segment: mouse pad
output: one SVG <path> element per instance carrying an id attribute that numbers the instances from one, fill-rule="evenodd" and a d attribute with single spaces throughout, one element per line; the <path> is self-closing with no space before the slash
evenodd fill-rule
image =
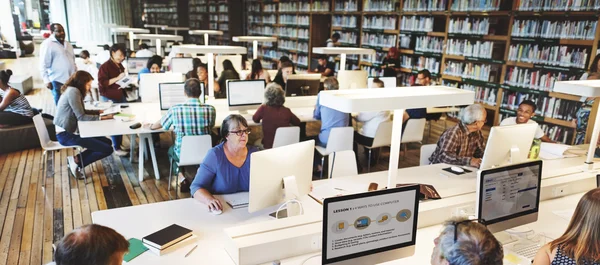
<path id="1" fill-rule="evenodd" d="M 463 174 L 472 172 L 473 171 L 460 167 L 465 171 L 461 173 L 460 173 L 452 171 L 451 168 L 452 167 L 447 167 L 449 168 L 443 168 L 443 170 L 451 173 L 457 175 L 461 175 Z"/>

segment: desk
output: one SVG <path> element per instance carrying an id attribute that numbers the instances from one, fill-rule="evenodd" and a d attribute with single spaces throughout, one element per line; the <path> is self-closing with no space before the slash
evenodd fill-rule
<path id="1" fill-rule="evenodd" d="M 155 40 L 156 44 L 157 55 L 161 56 L 162 58 L 163 54 L 161 42 L 162 40 L 169 41 L 169 40 L 176 41 L 183 41 L 183 37 L 181 36 L 176 35 L 156 34 L 136 34 L 132 37 L 135 39 L 140 39 Z"/>
<path id="2" fill-rule="evenodd" d="M 253 59 L 257 59 L 258 55 L 258 42 L 276 42 L 277 38 L 276 37 L 258 36 L 235 36 L 231 39 L 235 42 L 252 42 L 253 44 Z"/>
<path id="3" fill-rule="evenodd" d="M 428 114 L 439 113 L 443 113 L 460 111 L 460 109 L 455 107 L 433 107 L 431 108 L 427 108 L 427 112 Z"/>
<path id="4" fill-rule="evenodd" d="M 204 35 L 204 42 L 205 46 L 208 46 L 209 40 L 209 35 L 223 35 L 223 32 L 218 30 L 190 30 L 189 33 L 191 35 Z"/>
<path id="5" fill-rule="evenodd" d="M 187 27 L 175 27 L 168 26 L 160 28 L 165 31 L 174 31 L 174 35 L 178 35 L 177 34 L 179 30 L 183 31 L 185 30 L 189 30 L 189 28 Z"/>
<path id="6" fill-rule="evenodd" d="M 313 47 L 313 53 L 322 54 L 340 54 L 340 70 L 345 70 L 346 60 L 346 54 L 371 55 L 375 55 L 376 51 L 372 49 L 360 48 L 337 47 Z"/>
<path id="7" fill-rule="evenodd" d="M 155 30 L 155 34 L 158 34 L 158 30 L 159 28 L 168 27 L 168 25 L 157 25 L 149 24 L 145 24 L 144 27 L 147 28 L 154 28 Z"/>
<path id="8" fill-rule="evenodd" d="M 134 28 L 130 28 L 124 27 L 126 28 L 111 28 L 111 32 L 113 33 L 114 41 L 114 43 L 117 43 L 117 39 L 116 34 L 119 33 L 128 33 L 129 35 L 129 39 L 130 49 L 134 50 L 133 35 L 135 33 L 149 33 L 149 30 L 145 29 Z"/>
<path id="9" fill-rule="evenodd" d="M 193 199 L 189 198 L 178 200 L 92 212 L 92 219 L 93 223 L 111 227 L 121 234 L 126 238 L 134 237 L 139 239 L 156 231 L 175 223 L 187 228 L 192 229 L 197 237 L 198 248 L 187 258 L 183 257 L 193 246 L 189 245 L 162 256 L 158 256 L 148 251 L 137 257 L 128 264 L 142 264 L 146 265 L 161 264 L 206 264 L 235 265 L 224 248 L 228 238 L 223 229 L 239 225 L 261 222 L 273 220 L 267 215 L 277 209 L 278 205 L 250 214 L 248 208 L 232 209 L 224 202 L 224 212 L 220 215 L 213 215 L 209 213 L 207 207 Z M 301 199 L 306 214 L 322 215 L 322 207 L 307 196 Z M 220 195 L 215 196 L 220 199 Z"/>

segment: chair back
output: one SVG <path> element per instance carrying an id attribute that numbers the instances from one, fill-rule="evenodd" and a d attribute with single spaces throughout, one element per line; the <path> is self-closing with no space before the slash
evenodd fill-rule
<path id="1" fill-rule="evenodd" d="M 191 136 L 183 136 L 182 143 L 180 153 L 180 161 L 178 165 L 181 166 L 197 165 L 201 164 L 208 151 L 212 148 L 212 140 L 210 135 L 193 135 Z"/>
<path id="2" fill-rule="evenodd" d="M 275 148 L 292 144 L 299 143 L 300 135 L 300 128 L 297 126 L 294 126 L 290 127 L 283 127 L 277 128 L 274 139 L 273 146 L 271 147 Z"/>
<path id="3" fill-rule="evenodd" d="M 378 127 L 376 131 L 372 146 L 370 147 L 374 148 L 386 146 L 390 146 L 391 145 L 392 135 L 393 121 L 387 121 L 385 122 L 381 122 Z"/>
<path id="4" fill-rule="evenodd" d="M 424 118 L 420 119 L 408 119 L 406 127 L 402 135 L 401 143 L 417 142 L 421 142 L 422 141 L 425 129 L 426 120 L 427 119 Z"/>
<path id="5" fill-rule="evenodd" d="M 346 150 L 344 151 L 339 151 L 329 156 L 329 168 L 333 170 L 331 173 L 331 177 L 334 178 L 339 177 L 354 176 L 358 175 L 358 171 L 357 167 L 355 154 L 353 150 Z M 335 156 L 335 161 L 333 160 Z"/>
<path id="6" fill-rule="evenodd" d="M 52 141 L 49 136 L 49 134 L 41 113 L 39 114 L 34 116 L 33 119 L 34 125 L 37 132 L 41 147 L 44 149 L 48 149 L 49 146 Z"/>
<path id="7" fill-rule="evenodd" d="M 423 145 L 421 146 L 420 155 L 420 164 L 421 166 L 425 165 L 429 165 L 430 163 L 429 159 L 435 150 L 437 146 L 437 144 L 426 144 L 428 145 Z"/>
<path id="8" fill-rule="evenodd" d="M 353 141 L 354 131 L 353 127 L 339 127 L 331 129 L 326 148 L 327 153 L 331 153 L 340 151 L 349 150 L 353 150 Z"/>

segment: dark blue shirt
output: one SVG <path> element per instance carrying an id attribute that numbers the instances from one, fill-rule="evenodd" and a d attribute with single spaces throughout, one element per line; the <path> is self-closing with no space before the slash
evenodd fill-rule
<path id="1" fill-rule="evenodd" d="M 415 109 L 407 109 L 406 111 L 409 116 L 410 119 L 417 119 L 426 118 L 427 113 L 427 109 L 425 108 L 419 108 Z"/>

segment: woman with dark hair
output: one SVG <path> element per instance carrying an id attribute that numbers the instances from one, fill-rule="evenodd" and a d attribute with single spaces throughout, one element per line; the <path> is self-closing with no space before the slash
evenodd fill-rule
<path id="1" fill-rule="evenodd" d="M 9 70 L 0 70 L 0 128 L 11 126 L 28 124 L 32 122 L 32 117 L 34 116 L 34 112 L 26 98 L 22 95 L 20 91 L 13 88 L 9 85 L 9 81 L 12 71 L 8 69 Z"/>
<path id="2" fill-rule="evenodd" d="M 276 83 L 269 83 L 265 89 L 265 103 L 259 107 L 253 116 L 253 121 L 260 124 L 262 120 L 263 135 L 262 144 L 265 149 L 269 149 L 273 147 L 273 143 L 276 131 L 281 127 L 287 127 L 291 125 L 296 126 L 300 126 L 300 119 L 294 114 L 293 114 L 289 108 L 283 106 L 285 102 L 285 93 L 281 87 Z"/>
<path id="3" fill-rule="evenodd" d="M 287 82 L 288 76 L 294 74 L 294 66 L 292 62 L 290 61 L 286 61 L 281 64 L 281 68 L 278 70 L 277 74 L 273 80 L 273 82 L 274 82 L 278 84 L 283 88 L 285 88 Z"/>
<path id="4" fill-rule="evenodd" d="M 247 142 L 251 131 L 244 117 L 238 114 L 232 114 L 223 120 L 220 131 L 223 142 L 209 150 L 199 168 L 190 188 L 192 196 L 197 200 L 208 206 L 210 211 L 220 211 L 223 209 L 221 201 L 214 197 L 213 194 L 228 194 L 247 191 L 249 190 L 250 161 L 251 154 L 258 150 L 253 147 L 247 147 Z"/>
<path id="5" fill-rule="evenodd" d="M 193 71 L 188 72 L 188 74 L 186 74 L 186 79 L 195 78 L 201 81 L 204 85 L 204 94 L 205 96 L 209 95 L 208 90 L 208 74 L 207 65 L 201 63 L 194 68 L 196 69 L 194 73 L 190 73 Z M 214 81 L 214 88 L 215 96 L 220 93 L 221 89 L 219 83 L 216 81 Z M 196 76 L 198 77 L 194 77 L 194 75 Z"/>
<path id="6" fill-rule="evenodd" d="M 600 59 L 600 54 L 597 54 L 593 60 L 588 71 L 582 75 L 581 80 L 587 80 L 589 75 L 593 73 L 596 73 L 600 72 L 600 67 L 599 63 Z"/>
<path id="7" fill-rule="evenodd" d="M 113 153 L 110 140 L 104 137 L 81 138 L 78 134 L 78 121 L 92 121 L 102 119 L 111 119 L 113 115 L 99 116 L 102 111 L 94 111 L 86 110 L 84 106 L 83 100 L 86 94 L 90 91 L 93 78 L 90 74 L 84 71 L 78 71 L 71 76 L 61 89 L 62 96 L 57 104 L 56 115 L 53 121 L 56 127 L 57 139 L 60 144 L 67 146 L 77 145 L 87 149 L 78 156 L 69 156 L 67 160 L 70 171 L 77 179 L 81 170 L 86 166 Z"/>
<path id="8" fill-rule="evenodd" d="M 224 60 L 222 64 L 223 64 L 223 70 L 217 82 L 218 82 L 221 89 L 218 94 L 216 92 L 215 97 L 218 98 L 227 98 L 226 85 L 227 80 L 239 80 L 240 78 L 239 74 L 235 69 L 231 61 L 229 60 Z"/>
<path id="9" fill-rule="evenodd" d="M 261 60 L 255 59 L 252 62 L 252 67 L 251 72 L 246 78 L 246 80 L 255 80 L 262 79 L 266 81 L 267 83 L 271 82 L 270 76 L 268 72 L 262 68 L 262 65 L 260 61 Z"/>
<path id="10" fill-rule="evenodd" d="M 203 64 L 201 60 L 198 58 L 193 58 L 192 61 L 192 70 L 188 71 L 186 74 L 186 80 L 192 78 L 199 79 L 198 72 L 197 74 L 198 67 Z"/>
<path id="11" fill-rule="evenodd" d="M 140 80 L 140 75 L 150 73 L 161 73 L 162 71 L 162 66 L 163 60 L 161 56 L 155 55 L 148 59 L 146 68 L 140 70 L 138 74 L 138 84 Z"/>

